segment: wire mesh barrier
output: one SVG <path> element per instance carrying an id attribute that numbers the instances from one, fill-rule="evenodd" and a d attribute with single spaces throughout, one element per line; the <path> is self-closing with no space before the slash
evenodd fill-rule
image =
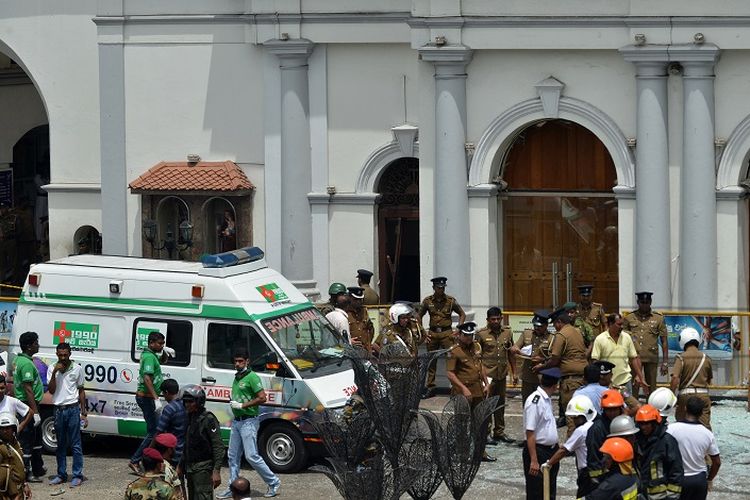
<path id="1" fill-rule="evenodd" d="M 483 401 L 473 411 L 464 396 L 455 396 L 450 399 L 441 417 L 418 409 L 429 362 L 448 351 L 433 351 L 412 357 L 400 343 L 383 347 L 378 359 L 371 358 L 365 349 L 347 347 L 345 354 L 353 366 L 358 392 L 343 412 L 325 411 L 314 424 L 321 436 L 330 455 L 329 466 L 314 467 L 331 479 L 339 492 L 345 499 L 397 499 L 407 491 L 414 499 L 430 498 L 439 486 L 442 477 L 455 499 L 461 498 L 473 480 L 483 455 L 489 417 L 497 406 L 497 396 Z"/>

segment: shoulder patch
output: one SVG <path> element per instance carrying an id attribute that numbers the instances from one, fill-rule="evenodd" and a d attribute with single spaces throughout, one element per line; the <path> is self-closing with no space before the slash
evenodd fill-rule
<path id="1" fill-rule="evenodd" d="M 535 404 L 537 404 L 540 398 L 540 397 L 537 393 L 532 399 L 532 403 Z"/>

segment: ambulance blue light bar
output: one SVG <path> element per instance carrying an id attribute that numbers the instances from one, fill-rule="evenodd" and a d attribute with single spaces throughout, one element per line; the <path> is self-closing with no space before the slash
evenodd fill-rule
<path id="1" fill-rule="evenodd" d="M 259 247 L 247 247 L 223 253 L 201 256 L 201 262 L 204 268 L 226 268 L 260 260 L 264 258 L 264 252 Z"/>

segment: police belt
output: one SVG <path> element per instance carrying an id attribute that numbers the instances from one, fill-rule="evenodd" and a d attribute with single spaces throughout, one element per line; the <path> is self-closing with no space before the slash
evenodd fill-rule
<path id="1" fill-rule="evenodd" d="M 452 332 L 452 327 L 450 326 L 448 327 L 430 326 L 430 331 L 437 333 L 450 332 Z"/>
<path id="2" fill-rule="evenodd" d="M 678 391 L 678 395 L 683 394 L 689 393 L 694 394 L 708 394 L 709 392 L 710 391 L 706 388 L 687 387 Z"/>
<path id="3" fill-rule="evenodd" d="M 564 375 L 560 377 L 560 380 L 564 380 L 574 378 L 583 378 L 583 375 L 576 374 L 572 374 L 570 375 Z"/>

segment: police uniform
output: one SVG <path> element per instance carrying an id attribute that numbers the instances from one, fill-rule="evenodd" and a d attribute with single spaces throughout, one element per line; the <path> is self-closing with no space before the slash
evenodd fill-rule
<path id="1" fill-rule="evenodd" d="M 371 345 L 374 335 L 374 326 L 365 308 L 360 306 L 355 305 L 347 311 L 349 326 L 349 335 L 352 340 L 359 340 L 365 349 L 370 350 Z M 358 301 L 364 299 L 364 291 L 363 287 L 349 287 L 349 292 L 353 299 Z"/>
<path id="2" fill-rule="evenodd" d="M 580 331 L 569 324 L 564 324 L 560 330 L 554 336 L 551 347 L 550 356 L 560 358 L 559 366 L 561 374 L 560 381 L 560 408 L 566 408 L 576 389 L 584 385 L 583 374 L 584 369 L 587 365 L 587 349 Z M 572 417 L 566 418 L 569 436 L 575 427 Z M 553 321 L 562 314 L 568 314 L 563 308 L 552 314 Z"/>
<path id="3" fill-rule="evenodd" d="M 364 305 L 380 305 L 380 299 L 378 294 L 370 285 L 370 281 L 373 275 L 371 271 L 363 269 L 357 269 L 357 276 L 359 285 L 364 291 L 364 297 L 363 301 Z"/>
<path id="4" fill-rule="evenodd" d="M 685 420 L 687 399 L 694 396 L 699 398 L 705 402 L 703 412 L 699 419 L 701 423 L 710 430 L 711 404 L 708 387 L 713 377 L 711 360 L 709 356 L 703 353 L 693 344 L 686 346 L 684 353 L 676 355 L 672 375 L 679 378 L 678 398 L 675 415 L 677 421 Z M 694 380 L 687 386 L 691 379 L 697 373 Z M 701 367 L 701 361 L 705 355 L 705 360 Z"/>
<path id="5" fill-rule="evenodd" d="M 644 315 L 640 311 L 636 310 L 627 314 L 623 319 L 623 330 L 630 333 L 641 361 L 645 378 L 651 392 L 656 391 L 658 364 L 659 366 L 659 352 L 661 345 L 661 337 L 666 339 L 667 333 L 663 315 L 653 310 Z M 639 300 L 650 299 L 652 292 L 640 292 L 636 294 Z M 637 386 L 633 386 L 633 391 L 636 398 L 638 393 Z"/>
<path id="6" fill-rule="evenodd" d="M 606 329 L 606 318 L 604 309 L 602 304 L 594 302 L 590 302 L 587 304 L 579 303 L 577 304 L 578 316 L 585 322 L 593 328 L 594 337 Z M 580 295 L 585 296 L 591 296 L 593 285 L 582 285 L 577 287 Z"/>
<path id="7" fill-rule="evenodd" d="M 540 357 L 545 359 L 549 357 L 549 351 L 551 335 L 546 329 L 548 323 L 549 313 L 544 310 L 537 310 L 533 318 L 532 323 L 545 326 L 545 330 L 542 335 L 536 334 L 534 330 L 526 329 L 516 341 L 515 346 L 519 350 L 527 346 L 532 345 L 530 359 L 524 358 L 521 367 L 520 377 L 522 384 L 521 390 L 522 398 L 522 402 L 525 402 L 530 394 L 536 390 L 539 382 L 539 376 L 532 369 L 535 364 L 532 358 Z"/>
<path id="8" fill-rule="evenodd" d="M 419 344 L 421 340 L 419 333 L 414 325 L 410 322 L 407 326 L 403 327 L 398 324 L 389 324 L 378 334 L 373 343 L 381 347 L 394 343 L 400 343 L 407 349 L 412 356 L 416 356 Z"/>
<path id="9" fill-rule="evenodd" d="M 8 484 L 5 490 L 0 489 L 0 499 L 15 499 L 17 495 L 21 494 L 26 480 L 26 473 L 20 445 L 14 438 L 12 442 L 8 442 L 0 441 L 0 488 Z"/>
<path id="10" fill-rule="evenodd" d="M 447 354 L 446 371 L 452 372 L 465 387 L 471 392 L 470 403 L 472 408 L 477 404 L 484 399 L 483 382 L 484 382 L 482 360 L 482 349 L 479 343 L 475 341 L 469 346 L 462 344 L 455 344 Z M 471 322 L 465 324 L 459 325 L 459 330 L 473 334 L 475 329 L 475 323 Z M 452 395 L 458 395 L 463 394 L 461 387 L 453 385 L 452 390 Z"/>
<path id="11" fill-rule="evenodd" d="M 505 426 L 504 408 L 506 393 L 508 366 L 508 350 L 513 344 L 512 332 L 509 327 L 502 327 L 496 334 L 491 328 L 487 327 L 477 332 L 477 340 L 481 348 L 481 357 L 487 377 L 492 379 L 490 386 L 489 396 L 499 396 L 498 404 L 503 405 L 494 412 L 494 422 L 492 430 L 492 437 L 499 440 L 505 436 L 504 430 Z"/>
<path id="12" fill-rule="evenodd" d="M 421 308 L 421 314 L 429 313 L 429 321 L 430 339 L 427 345 L 427 349 L 431 351 L 450 348 L 454 343 L 452 324 L 452 313 L 454 312 L 458 314 L 462 323 L 465 313 L 454 297 L 444 294 L 440 298 L 434 294 L 427 297 L 422 301 Z M 434 360 L 429 364 L 427 383 L 427 389 L 435 388 L 436 360 Z M 436 277 L 431 280 L 434 288 L 444 288 L 447 283 L 447 278 L 443 277 Z"/>
<path id="13" fill-rule="evenodd" d="M 524 436 L 529 432 L 533 432 L 535 440 L 535 448 L 537 459 L 537 463 L 540 467 L 552 457 L 558 448 L 558 439 L 557 428 L 553 410 L 552 402 L 548 393 L 540 385 L 525 402 L 523 414 Z M 543 475 L 541 469 L 538 475 L 534 476 L 530 475 L 531 456 L 527 441 L 524 445 L 522 455 L 524 474 L 526 481 L 526 500 L 538 500 L 544 497 L 543 492 Z M 554 499 L 556 495 L 556 479 L 559 468 L 559 462 L 550 469 L 550 498 Z M 546 375 L 557 378 L 560 372 L 556 367 L 540 371 Z"/>

